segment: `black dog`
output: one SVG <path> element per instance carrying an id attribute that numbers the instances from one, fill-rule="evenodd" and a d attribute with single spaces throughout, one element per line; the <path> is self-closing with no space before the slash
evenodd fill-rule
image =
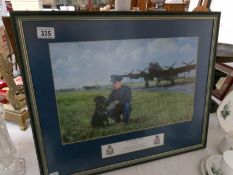
<path id="1" fill-rule="evenodd" d="M 94 101 L 96 104 L 95 111 L 92 117 L 91 121 L 91 125 L 94 127 L 104 127 L 105 125 L 109 125 L 108 116 L 107 118 L 107 113 L 106 98 L 102 96 L 98 96 L 96 97 L 95 97 Z"/>

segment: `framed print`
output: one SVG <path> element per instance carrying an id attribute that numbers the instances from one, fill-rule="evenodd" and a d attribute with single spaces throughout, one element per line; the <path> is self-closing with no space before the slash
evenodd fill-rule
<path id="1" fill-rule="evenodd" d="M 42 175 L 55 173 L 60 175 L 77 174 L 95 174 L 114 169 L 206 147 L 206 141 L 210 100 L 219 22 L 220 13 L 145 13 L 139 12 L 83 13 L 31 12 L 13 12 L 12 18 L 22 70 L 34 137 L 37 154 Z"/>

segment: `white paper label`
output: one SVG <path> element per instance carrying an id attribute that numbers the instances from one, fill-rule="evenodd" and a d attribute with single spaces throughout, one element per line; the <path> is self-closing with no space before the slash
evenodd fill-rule
<path id="1" fill-rule="evenodd" d="M 153 135 L 135 139 L 120 142 L 112 143 L 107 145 L 103 145 L 101 146 L 102 158 L 106 158 L 119 155 L 128 153 L 141 150 L 155 147 L 159 146 L 164 145 L 164 133 L 160 133 L 162 134 Z"/>
<path id="2" fill-rule="evenodd" d="M 37 35 L 38 39 L 55 39 L 55 32 L 53 27 L 37 27 Z"/>

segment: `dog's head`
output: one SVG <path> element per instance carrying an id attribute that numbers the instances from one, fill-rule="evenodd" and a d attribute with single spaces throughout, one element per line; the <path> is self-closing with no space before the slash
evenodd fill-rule
<path id="1" fill-rule="evenodd" d="M 106 110 L 106 98 L 103 96 L 96 96 L 94 99 L 95 104 L 96 102 L 96 106 L 97 110 Z"/>
<path id="2" fill-rule="evenodd" d="M 94 98 L 94 102 L 95 102 L 99 104 L 105 104 L 106 98 L 103 96 L 97 96 Z"/>

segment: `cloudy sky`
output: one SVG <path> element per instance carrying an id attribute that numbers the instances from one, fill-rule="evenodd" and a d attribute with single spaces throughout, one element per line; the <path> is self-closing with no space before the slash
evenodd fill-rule
<path id="1" fill-rule="evenodd" d="M 99 85 L 105 85 L 110 83 L 110 75 L 121 75 L 135 69 L 135 74 L 138 70 L 142 70 L 149 66 L 149 62 L 157 62 L 162 66 L 170 66 L 177 61 L 174 67 L 183 66 L 182 62 L 189 62 L 193 59 L 197 59 L 198 37 L 181 37 L 179 38 L 166 38 L 144 39 L 117 40 L 97 41 L 76 42 L 64 43 L 50 43 L 49 45 L 50 55 L 52 66 L 55 89 L 80 88 L 84 86 Z"/>

